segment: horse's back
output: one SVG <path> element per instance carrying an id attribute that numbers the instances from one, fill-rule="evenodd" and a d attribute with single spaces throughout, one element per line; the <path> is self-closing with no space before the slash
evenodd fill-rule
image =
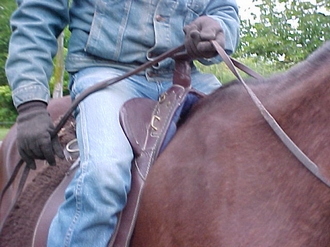
<path id="1" fill-rule="evenodd" d="M 257 124 L 252 128 L 238 129 L 238 127 L 227 128 L 221 126 L 226 126 L 226 120 L 222 123 L 214 118 L 216 112 L 210 113 L 192 121 L 181 131 L 177 135 L 169 147 L 158 160 L 150 173 L 144 192 L 135 234 L 136 246 L 190 246 L 223 246 L 227 247 L 248 246 L 328 246 L 330 240 L 328 230 L 330 226 L 330 199 L 329 189 L 319 181 L 297 161 L 292 156 L 283 145 L 278 145 L 278 140 L 264 124 Z"/>

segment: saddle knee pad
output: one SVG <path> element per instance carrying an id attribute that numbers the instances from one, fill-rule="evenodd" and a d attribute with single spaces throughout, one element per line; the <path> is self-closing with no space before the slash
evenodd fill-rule
<path id="1" fill-rule="evenodd" d="M 131 170 L 132 175 L 131 186 L 131 190 L 128 195 L 127 203 L 123 211 L 119 214 L 117 226 L 108 246 L 116 246 L 119 242 L 121 246 L 128 246 L 130 238 L 134 229 L 135 222 L 139 206 L 139 202 L 143 188 L 144 182 L 153 163 L 160 152 L 164 149 L 176 132 L 177 124 L 182 116 L 186 114 L 194 103 L 204 95 L 193 90 L 189 87 L 185 87 L 175 84 L 156 101 L 145 98 L 135 98 L 128 101 L 123 105 L 120 114 L 120 122 L 125 133 L 131 145 L 134 152 L 134 157 Z"/>
<path id="2" fill-rule="evenodd" d="M 170 141 L 176 132 L 178 124 L 187 115 L 193 104 L 197 102 L 199 98 L 203 97 L 204 95 L 196 91 L 189 88 L 185 88 L 179 85 L 174 85 L 162 95 L 161 95 L 158 101 L 145 98 L 135 98 L 128 101 L 123 105 L 120 114 L 120 123 L 134 151 L 135 157 L 139 157 L 143 153 L 147 153 L 152 156 L 152 160 L 154 160 Z"/>

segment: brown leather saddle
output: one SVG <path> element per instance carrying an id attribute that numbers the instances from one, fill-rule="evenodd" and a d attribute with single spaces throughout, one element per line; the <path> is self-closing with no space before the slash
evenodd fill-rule
<path id="1" fill-rule="evenodd" d="M 192 89 L 190 76 L 191 70 L 191 60 L 184 56 L 178 56 L 175 58 L 176 64 L 173 79 L 173 83 L 172 87 L 159 97 L 158 101 L 145 98 L 135 98 L 130 100 L 124 104 L 120 113 L 120 121 L 134 152 L 134 158 L 131 169 L 132 175 L 132 181 L 131 190 L 128 195 L 127 205 L 118 216 L 118 222 L 114 233 L 108 245 L 121 247 L 128 246 L 134 229 L 135 222 L 139 207 L 139 203 L 143 189 L 144 183 L 151 167 L 158 155 L 163 150 L 174 134 L 179 123 L 189 111 L 193 104 L 205 95 Z M 39 217 L 34 233 L 32 246 L 46 246 L 48 232 L 51 222 L 64 198 L 64 192 L 67 186 L 74 176 L 75 170 L 79 165 L 79 159 L 77 159 L 62 181 L 49 198 L 46 203 Z M 78 151 L 70 145 L 69 150 Z M 78 157 L 67 156 L 73 159 Z"/>

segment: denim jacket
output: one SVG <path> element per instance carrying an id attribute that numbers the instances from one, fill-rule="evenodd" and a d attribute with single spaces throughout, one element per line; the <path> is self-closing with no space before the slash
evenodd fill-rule
<path id="1" fill-rule="evenodd" d="M 52 60 L 57 51 L 57 37 L 68 24 L 71 33 L 66 61 L 66 70 L 72 73 L 84 68 L 92 66 L 111 66 L 125 70 L 134 68 L 152 59 L 158 55 L 182 44 L 184 40 L 183 27 L 202 15 L 207 15 L 217 20 L 224 30 L 226 41 L 225 48 L 228 54 L 232 53 L 237 46 L 239 37 L 239 22 L 237 5 L 235 0 L 71 0 L 47 0 L 17 0 L 18 6 L 11 19 L 12 34 L 9 47 L 9 53 L 6 65 L 6 73 L 11 89 L 15 107 L 25 102 L 33 100 L 48 102 L 50 96 L 48 82 L 51 76 L 53 67 Z M 172 77 L 173 60 L 169 58 L 144 72 L 149 81 Z M 220 62 L 220 57 L 200 61 L 206 64 Z"/>

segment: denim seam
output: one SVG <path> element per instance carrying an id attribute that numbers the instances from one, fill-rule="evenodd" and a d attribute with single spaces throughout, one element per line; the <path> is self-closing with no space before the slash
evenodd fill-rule
<path id="1" fill-rule="evenodd" d="M 78 182 L 77 181 L 76 192 L 76 212 L 73 218 L 69 228 L 66 234 L 64 246 L 67 247 L 71 246 L 70 245 L 70 243 L 74 229 L 73 229 L 77 222 L 81 213 L 81 193 L 82 189 L 83 175 L 81 175 L 81 176 Z"/>
<path id="2" fill-rule="evenodd" d="M 83 162 L 81 162 L 81 174 L 77 183 L 75 192 L 76 196 L 76 211 L 65 237 L 65 247 L 69 247 L 70 246 L 70 242 L 72 239 L 72 233 L 74 232 L 74 228 L 79 219 L 81 215 L 82 207 L 82 196 L 83 186 L 82 186 L 86 171 L 87 165 L 87 163 Z M 84 124 L 86 123 L 85 119 L 83 115 L 79 116 L 82 118 L 82 123 Z M 87 136 L 85 133 L 82 133 L 83 138 L 87 138 L 88 134 Z M 81 108 L 83 107 L 83 103 L 82 103 L 77 107 Z M 85 157 L 88 154 L 88 151 L 84 152 Z M 83 141 L 83 144 L 88 143 L 87 141 Z M 88 147 L 84 147 L 84 150 L 87 150 Z M 81 115 L 82 111 L 79 111 Z M 86 160 L 86 157 L 83 159 Z M 83 128 L 81 129 L 85 129 L 87 128 Z"/>

